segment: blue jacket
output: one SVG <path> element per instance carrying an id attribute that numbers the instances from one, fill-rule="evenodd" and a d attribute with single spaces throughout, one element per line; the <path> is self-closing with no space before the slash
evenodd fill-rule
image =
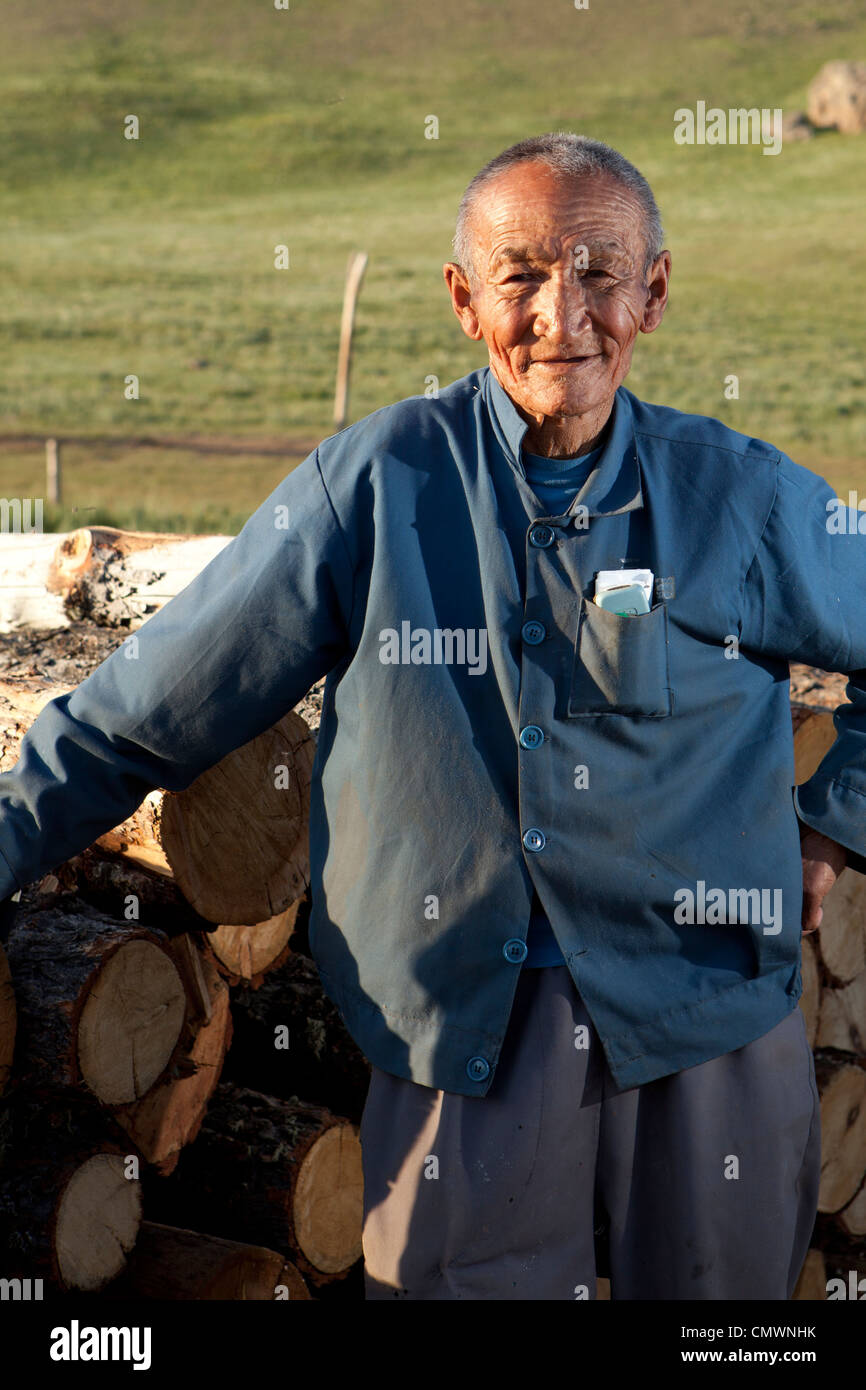
<path id="1" fill-rule="evenodd" d="M 566 515 L 542 520 L 520 463 L 525 422 L 487 367 L 452 384 L 435 399 L 414 397 L 378 411 L 327 440 L 279 484 L 222 552 L 137 633 L 138 657 L 123 644 L 73 692 L 49 703 L 26 735 L 16 768 L 0 777 L 0 899 L 122 822 L 154 786 L 175 790 L 274 723 L 328 672 L 311 795 L 312 949 L 325 987 L 363 1053 L 382 1070 L 451 1092 L 484 1096 L 496 1070 L 523 957 L 534 884 L 620 1087 L 636 1086 L 740 1047 L 771 1029 L 799 1000 L 802 879 L 797 816 L 849 848 L 852 868 L 866 873 L 866 538 L 857 532 L 858 511 L 838 507 L 830 485 L 767 444 L 734 432 L 717 421 L 645 403 L 619 388 L 604 452 Z M 788 659 L 848 673 L 850 703 L 836 711 L 837 740 L 812 778 L 795 792 Z M 625 617 L 592 603 L 595 574 L 626 559 L 669 581 L 647 615 Z"/>

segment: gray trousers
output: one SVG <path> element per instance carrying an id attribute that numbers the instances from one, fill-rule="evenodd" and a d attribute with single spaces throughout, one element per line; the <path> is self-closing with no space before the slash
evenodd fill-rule
<path id="1" fill-rule="evenodd" d="M 608 1226 L 612 1300 L 789 1300 L 808 1248 L 816 1212 L 820 1169 L 820 1112 L 812 1057 L 799 1007 L 764 1036 L 730 1053 L 636 1088 L 618 1092 L 567 966 L 522 970 L 501 1058 L 488 1095 L 467 1098 L 402 1080 L 374 1067 L 361 1127 L 365 1193 L 363 1243 L 367 1299 L 571 1300 L 597 1297 L 594 1227 L 605 1221 Z"/>

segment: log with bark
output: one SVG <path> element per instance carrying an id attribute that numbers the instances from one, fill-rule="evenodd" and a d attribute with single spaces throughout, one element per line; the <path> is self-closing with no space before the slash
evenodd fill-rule
<path id="1" fill-rule="evenodd" d="M 17 1018 L 14 989 L 7 957 L 4 949 L 0 945 L 0 1096 L 2 1096 L 9 1078 L 14 1054 Z"/>
<path id="2" fill-rule="evenodd" d="M 65 862 L 39 882 L 41 893 L 76 894 L 109 914 L 117 914 L 131 898 L 135 900 L 141 924 L 156 926 L 172 934 L 198 932 L 200 945 L 229 984 L 256 983 L 285 960 L 291 947 L 308 952 L 307 924 L 311 900 L 308 892 L 270 919 L 251 926 L 216 925 L 201 916 L 185 899 L 174 878 L 154 871 L 116 851 L 110 851 L 98 842 Z"/>
<path id="3" fill-rule="evenodd" d="M 866 875 L 845 868 L 825 900 L 820 928 L 802 942 L 803 1009 L 810 1046 L 815 1050 L 815 1069 L 821 1104 L 822 1164 L 812 1271 L 801 1278 L 816 1288 L 849 1269 L 860 1268 L 866 1258 L 866 995 Z M 801 784 L 811 776 L 837 736 L 832 709 L 792 705 L 796 783 Z"/>
<path id="4" fill-rule="evenodd" d="M 812 1237 L 812 1246 L 821 1251 L 824 1259 L 826 1298 L 849 1298 L 853 1295 L 848 1291 L 839 1294 L 838 1290 L 834 1293 L 830 1280 L 841 1280 L 846 1289 L 853 1274 L 855 1283 L 866 1278 L 866 1241 L 862 1237 L 854 1238 L 847 1232 L 836 1217 L 819 1212 Z M 865 1282 L 856 1296 L 861 1298 L 866 1288 Z"/>
<path id="5" fill-rule="evenodd" d="M 229 543 L 231 537 L 129 532 L 109 527 L 88 527 L 61 537 L 45 580 L 47 591 L 62 596 L 64 612 L 73 620 L 89 619 L 108 627 L 135 628 L 177 594 Z"/>
<path id="6" fill-rule="evenodd" d="M 60 907 L 39 909 L 22 902 L 6 946 L 18 1012 L 18 1036 L 12 1079 L 17 1086 L 43 1089 L 74 1088 L 90 1093 L 106 1106 L 126 1105 L 143 1097 L 167 1068 L 178 1044 L 187 1006 L 186 990 L 163 934 L 117 921 L 71 897 Z"/>
<path id="7" fill-rule="evenodd" d="M 185 996 L 183 1025 L 167 1067 L 144 1095 L 127 1103 L 110 1105 L 115 1118 L 125 1131 L 144 1160 L 165 1175 L 173 1169 L 182 1147 L 195 1137 L 220 1073 L 231 1035 L 231 1019 L 228 988 L 199 945 L 199 933 L 182 933 L 163 943 L 183 985 Z M 86 906 L 56 891 L 45 891 L 45 881 L 24 891 L 25 910 L 38 923 L 46 909 L 55 908 L 63 921 L 71 908 Z M 22 1065 L 22 1079 L 28 1080 Z"/>
<path id="8" fill-rule="evenodd" d="M 232 537 L 129 532 L 106 526 L 93 526 L 66 533 L 21 533 L 4 535 L 0 556 L 0 631 L 30 626 L 47 630 L 70 626 L 71 622 L 89 619 L 109 627 L 134 629 L 176 595 L 231 541 Z"/>
<path id="9" fill-rule="evenodd" d="M 242 987 L 233 994 L 234 1037 L 225 1072 L 226 1079 L 285 1099 L 309 1095 L 335 1112 L 359 1124 L 369 1084 L 370 1065 L 345 1028 L 337 1008 L 324 992 L 314 961 L 293 951 L 279 968 L 269 973 L 258 988 Z"/>
<path id="10" fill-rule="evenodd" d="M 822 1161 L 816 1229 L 813 1243 L 825 1253 L 828 1277 L 847 1277 L 847 1270 L 856 1269 L 866 1274 L 866 1052 L 863 1041 L 866 1030 L 866 972 L 862 971 L 851 982 L 842 986 L 828 969 L 819 945 L 816 951 L 821 987 L 817 1012 L 815 1070 L 821 1105 Z M 823 924 L 816 936 L 823 936 Z"/>
<path id="11" fill-rule="evenodd" d="M 279 913 L 267 920 L 252 926 L 221 925 L 208 933 L 203 942 L 216 967 L 231 985 L 243 984 L 259 985 L 267 974 L 280 966 L 287 959 L 297 931 L 301 914 L 306 914 L 309 906 L 309 896 L 305 894 Z"/>
<path id="12" fill-rule="evenodd" d="M 814 1246 L 824 1252 L 827 1277 L 847 1277 L 846 1270 L 866 1268 L 866 969 L 858 969 L 863 918 L 861 876 L 846 869 L 825 901 L 825 915 L 819 930 L 803 941 L 803 995 L 800 1002 L 806 1019 L 808 1041 L 814 1050 L 815 1071 L 821 1105 L 822 1163 Z"/>
<path id="13" fill-rule="evenodd" d="M 310 1293 L 299 1271 L 279 1253 L 270 1249 L 143 1220 L 123 1275 L 112 1286 L 110 1296 L 178 1300 L 310 1301 Z"/>
<path id="14" fill-rule="evenodd" d="M 320 1106 L 281 1100 L 223 1082 L 217 1088 L 195 1143 L 185 1149 L 174 1175 L 149 1192 L 149 1215 L 163 1223 L 188 1225 L 230 1239 L 261 1244 L 288 1257 L 315 1286 L 346 1276 L 361 1256 L 363 1185 L 358 1127 Z"/>
<path id="15" fill-rule="evenodd" d="M 17 1094 L 4 1101 L 0 1177 L 0 1245 L 4 1276 L 42 1278 L 57 1290 L 99 1291 L 122 1271 L 137 1234 L 141 1216 L 141 1195 L 137 1155 L 131 1154 L 110 1116 L 93 1103 L 70 1095 L 63 1100 Z"/>
<path id="16" fill-rule="evenodd" d="M 250 926 L 215 925 L 200 915 L 185 899 L 174 878 L 153 870 L 97 843 L 63 863 L 37 885 L 47 901 L 51 894 L 75 894 L 111 915 L 124 912 L 127 904 L 134 901 L 140 924 L 155 926 L 172 934 L 197 933 L 202 949 L 229 984 L 260 983 L 266 973 L 282 963 L 297 940 L 307 946 L 305 927 L 310 903 L 308 892 L 266 922 Z"/>
<path id="17" fill-rule="evenodd" d="M 850 1236 L 860 1238 L 861 1244 L 866 1235 L 866 1181 L 864 1181 L 853 1198 L 839 1213 L 838 1221 L 844 1231 Z"/>
<path id="18" fill-rule="evenodd" d="M 826 1288 L 827 1274 L 823 1252 L 816 1248 L 809 1248 L 792 1297 L 795 1301 L 820 1301 L 826 1299 Z"/>
<path id="19" fill-rule="evenodd" d="M 132 1104 L 115 1108 L 114 1115 L 144 1159 L 164 1176 L 173 1171 L 184 1147 L 195 1139 L 204 1118 L 210 1098 L 220 1078 L 227 1049 L 231 1039 L 231 1019 L 228 987 L 208 960 L 201 956 L 193 939 L 181 936 L 170 942 L 170 949 L 187 989 L 188 1006 L 180 1042 L 171 1065 L 146 1095 Z"/>
<path id="20" fill-rule="evenodd" d="M 94 844 L 60 864 L 24 891 L 40 906 L 61 906 L 71 895 L 115 919 L 133 919 L 142 927 L 152 927 L 171 936 L 194 933 L 201 944 L 214 925 L 201 918 L 186 901 L 173 878 L 146 868 L 121 854 Z"/>

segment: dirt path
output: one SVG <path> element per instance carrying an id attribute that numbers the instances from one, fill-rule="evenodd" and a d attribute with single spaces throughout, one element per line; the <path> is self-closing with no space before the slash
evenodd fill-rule
<path id="1" fill-rule="evenodd" d="M 60 434 L 56 436 L 63 445 L 98 448 L 158 448 L 227 455 L 292 456 L 309 454 L 325 437 L 324 433 L 318 437 L 272 435 L 249 437 L 235 435 L 147 436 L 84 436 Z M 14 451 L 24 445 L 44 445 L 47 435 L 22 433 L 18 434 L 0 434 L 0 451 Z"/>

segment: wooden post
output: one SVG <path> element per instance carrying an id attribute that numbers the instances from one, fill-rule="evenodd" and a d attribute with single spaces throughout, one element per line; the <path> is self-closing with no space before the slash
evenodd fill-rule
<path id="1" fill-rule="evenodd" d="M 61 503 L 61 465 L 60 442 L 55 438 L 47 438 L 46 443 L 46 489 L 48 502 Z"/>
<path id="2" fill-rule="evenodd" d="M 348 265 L 343 305 L 337 374 L 334 415 L 335 428 L 341 431 L 347 420 L 351 349 L 355 308 L 368 257 L 365 252 L 350 253 Z"/>

